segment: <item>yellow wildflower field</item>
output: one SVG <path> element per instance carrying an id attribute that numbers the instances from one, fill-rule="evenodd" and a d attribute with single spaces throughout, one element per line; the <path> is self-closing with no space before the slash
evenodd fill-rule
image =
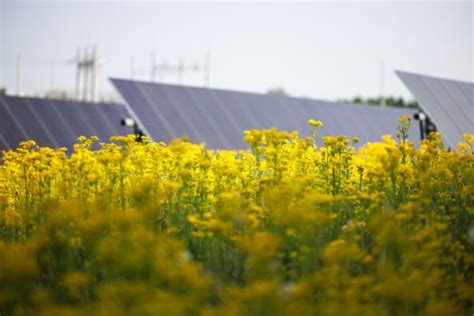
<path id="1" fill-rule="evenodd" d="M 474 135 L 467 135 L 457 149 L 445 150 L 438 134 L 434 133 L 417 148 L 407 140 L 408 119 L 402 118 L 396 140 L 384 135 L 379 143 L 370 143 L 356 150 L 353 145 L 357 140 L 339 136 L 322 138 L 322 146 L 317 145 L 319 121 L 309 120 L 313 136 L 304 138 L 274 129 L 246 131 L 244 136 L 251 149 L 247 151 L 214 151 L 180 139 L 168 144 L 136 141 L 134 136 L 116 137 L 92 150 L 98 139 L 81 137 L 70 156 L 62 149 L 39 148 L 33 141 L 22 142 L 17 150 L 4 151 L 0 165 L 0 315 L 348 315 L 469 315 L 473 313 L 474 251 Z"/>

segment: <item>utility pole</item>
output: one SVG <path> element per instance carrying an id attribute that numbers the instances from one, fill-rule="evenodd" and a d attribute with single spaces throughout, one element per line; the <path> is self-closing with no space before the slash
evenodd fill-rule
<path id="1" fill-rule="evenodd" d="M 103 100 L 102 92 L 103 84 L 103 80 L 100 79 L 104 77 L 102 77 L 104 72 L 103 69 L 104 63 L 105 63 L 104 59 L 99 58 L 97 59 L 96 78 L 97 89 L 96 92 L 96 99 L 93 101 L 98 102 L 99 102 L 102 100 Z"/>
<path id="2" fill-rule="evenodd" d="M 96 91 L 95 102 L 100 101 L 98 100 L 102 98 L 102 88 L 103 80 L 100 79 L 104 77 L 102 77 L 104 73 L 105 61 L 105 59 L 96 54 L 95 60 L 94 63 L 96 68 L 95 77 L 96 87 Z"/>
<path id="3" fill-rule="evenodd" d="M 381 106 L 385 106 L 384 89 L 385 71 L 385 65 L 383 60 L 381 60 L 380 67 L 380 90 Z"/>
<path id="4" fill-rule="evenodd" d="M 78 100 L 80 99 L 80 88 L 81 72 L 81 68 L 80 64 L 81 60 L 81 48 L 78 48 L 76 54 L 76 80 L 75 95 L 75 99 Z"/>
<path id="5" fill-rule="evenodd" d="M 181 85 L 183 82 L 183 75 L 185 68 L 183 59 L 180 59 L 178 65 L 177 64 L 176 70 L 178 74 L 178 81 Z"/>
<path id="6" fill-rule="evenodd" d="M 89 68 L 88 64 L 89 56 L 89 52 L 88 47 L 84 48 L 84 57 L 82 61 L 81 60 L 81 64 L 83 71 L 83 85 L 82 92 L 83 94 L 82 99 L 83 101 L 87 101 L 88 97 L 89 79 Z"/>
<path id="7" fill-rule="evenodd" d="M 85 101 L 97 101 L 100 93 L 98 85 L 99 77 L 98 79 L 99 68 L 103 66 L 103 59 L 98 57 L 97 52 L 96 45 L 92 45 L 91 49 L 85 47 L 83 51 L 79 48 L 77 51 L 76 62 L 76 99 L 81 99 Z"/>
<path id="8" fill-rule="evenodd" d="M 96 46 L 95 43 L 92 47 L 92 50 L 90 62 L 91 62 L 90 68 L 91 74 L 90 72 L 91 78 L 91 86 L 90 93 L 91 101 L 95 102 L 96 100 L 97 79 L 97 59 Z"/>
<path id="9" fill-rule="evenodd" d="M 150 78 L 151 82 L 154 82 L 156 79 L 156 75 L 158 68 L 157 70 L 156 63 L 156 52 L 153 50 L 151 53 L 150 73 Z"/>
<path id="10" fill-rule="evenodd" d="M 205 73 L 204 80 L 204 86 L 209 87 L 210 79 L 210 51 L 206 52 L 205 61 L 205 68 L 204 75 Z"/>
<path id="11" fill-rule="evenodd" d="M 51 63 L 51 76 L 50 81 L 51 79 L 50 86 L 50 90 L 53 91 L 54 91 L 55 87 L 55 60 L 53 59 Z"/>
<path id="12" fill-rule="evenodd" d="M 130 60 L 130 77 L 132 80 L 135 79 L 136 73 L 136 60 L 135 56 L 132 56 Z"/>
<path id="13" fill-rule="evenodd" d="M 21 56 L 18 52 L 17 56 L 16 65 L 16 93 L 19 97 L 20 96 L 22 95 L 21 86 Z"/>

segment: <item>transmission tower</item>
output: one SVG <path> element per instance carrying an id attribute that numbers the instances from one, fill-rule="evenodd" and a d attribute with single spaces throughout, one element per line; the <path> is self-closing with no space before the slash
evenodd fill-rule
<path id="1" fill-rule="evenodd" d="M 77 100 L 90 101 L 94 102 L 98 101 L 100 93 L 98 83 L 99 72 L 104 63 L 103 58 L 98 57 L 96 47 L 94 44 L 91 48 L 85 47 L 84 49 L 78 48 L 76 55 L 76 82 L 75 97 Z"/>

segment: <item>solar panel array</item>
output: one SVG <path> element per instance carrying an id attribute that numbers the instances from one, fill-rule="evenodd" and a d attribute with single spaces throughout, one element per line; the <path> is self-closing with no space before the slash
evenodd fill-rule
<path id="1" fill-rule="evenodd" d="M 46 146 L 55 148 L 64 147 L 71 149 L 78 136 L 98 136 L 101 140 L 106 141 L 113 135 L 124 135 L 132 133 L 131 129 L 121 126 L 121 119 L 128 116 L 124 105 L 104 103 L 93 103 L 58 100 L 5 96 L 0 96 L 0 149 L 15 149 L 21 141 L 33 139 L 41 146 Z"/>
<path id="2" fill-rule="evenodd" d="M 437 127 L 441 134 L 445 143 L 450 147 L 455 147 L 457 143 L 463 140 L 462 134 L 467 133 L 474 134 L 474 84 L 466 82 L 444 79 L 428 76 L 405 72 L 397 71 L 398 76 L 417 100 L 423 110 L 431 119 Z"/>
<path id="3" fill-rule="evenodd" d="M 364 105 L 358 105 L 282 96 L 248 93 L 223 90 L 154 83 L 119 79 L 110 79 L 127 103 L 127 108 L 144 132 L 154 140 L 168 142 L 177 137 L 188 137 L 192 143 L 206 143 L 207 148 L 220 149 L 236 149 L 249 148 L 243 141 L 243 131 L 256 128 L 261 129 L 276 127 L 281 130 L 296 131 L 303 136 L 311 135 L 307 121 L 311 118 L 322 120 L 325 124 L 319 131 L 320 136 L 333 135 L 345 135 L 349 137 L 358 136 L 361 144 L 373 141 L 379 141 L 383 134 L 395 134 L 398 120 L 403 115 L 410 116 L 414 115 L 414 110 Z M 411 126 L 410 131 L 411 139 L 416 140 L 420 137 L 416 126 Z"/>

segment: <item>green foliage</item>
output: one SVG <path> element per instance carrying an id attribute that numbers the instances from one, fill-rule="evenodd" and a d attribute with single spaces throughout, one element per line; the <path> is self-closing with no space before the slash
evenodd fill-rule
<path id="1" fill-rule="evenodd" d="M 396 97 L 391 96 L 383 98 L 380 97 L 368 98 L 365 99 L 359 96 L 357 96 L 350 100 L 342 100 L 343 102 L 359 104 L 379 105 L 383 105 L 392 107 L 411 108 L 415 109 L 419 109 L 419 104 L 415 101 L 409 101 L 405 100 L 401 97 L 396 98 Z"/>
<path id="2" fill-rule="evenodd" d="M 288 96 L 289 95 L 287 91 L 284 88 L 280 87 L 276 87 L 274 88 L 268 89 L 267 94 L 274 95 L 284 96 Z"/>

